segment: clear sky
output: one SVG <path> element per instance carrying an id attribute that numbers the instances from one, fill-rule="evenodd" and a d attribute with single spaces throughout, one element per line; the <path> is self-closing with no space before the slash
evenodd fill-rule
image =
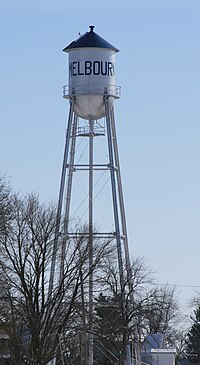
<path id="1" fill-rule="evenodd" d="M 122 97 L 116 104 L 116 119 L 131 255 L 143 255 L 156 274 L 159 282 L 182 285 L 178 289 L 184 301 L 194 295 L 194 289 L 185 286 L 200 286 L 200 121 L 200 0 L 105 0 L 99 1 L 65 0 L 0 0 L 0 42 L 1 46 L 0 91 L 0 171 L 8 176 L 14 189 L 23 193 L 37 190 L 43 200 L 57 200 L 64 143 L 64 136 L 68 112 L 68 102 L 62 99 L 62 85 L 67 84 L 67 55 L 61 50 L 80 34 L 88 31 L 88 25 L 95 25 L 95 31 L 121 51 L 116 56 L 117 84 L 122 86 Z"/>

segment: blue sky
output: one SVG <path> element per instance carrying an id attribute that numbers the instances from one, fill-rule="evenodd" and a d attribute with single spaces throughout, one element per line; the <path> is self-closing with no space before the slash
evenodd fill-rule
<path id="1" fill-rule="evenodd" d="M 61 50 L 79 35 L 88 30 L 88 26 L 93 24 L 97 33 L 121 50 L 116 56 L 117 84 L 122 86 L 122 97 L 116 104 L 115 110 L 129 237 L 131 255 L 143 255 L 156 274 L 160 283 L 180 284 L 186 287 L 177 287 L 184 301 L 194 295 L 194 289 L 186 286 L 200 286 L 200 171 L 199 166 L 200 144 L 200 65 L 200 2 L 196 0 L 129 0 L 120 1 L 42 0 L 29 1 L 21 0 L 1 0 L 0 23 L 0 40 L 1 44 L 0 93 L 0 171 L 8 176 L 14 189 L 23 193 L 37 190 L 43 200 L 57 200 L 64 143 L 64 135 L 68 112 L 68 103 L 62 99 L 62 85 L 67 84 L 67 55 Z"/>

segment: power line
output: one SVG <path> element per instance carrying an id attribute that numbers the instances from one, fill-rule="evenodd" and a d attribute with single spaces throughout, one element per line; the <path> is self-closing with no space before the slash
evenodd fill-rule
<path id="1" fill-rule="evenodd" d="M 165 284 L 160 283 L 156 283 L 155 285 L 164 286 L 181 287 L 190 288 L 200 288 L 200 285 L 196 285 L 182 284 L 177 284 L 163 283 Z"/>

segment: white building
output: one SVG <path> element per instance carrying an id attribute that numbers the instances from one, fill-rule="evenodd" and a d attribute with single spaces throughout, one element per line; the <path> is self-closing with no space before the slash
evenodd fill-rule
<path id="1" fill-rule="evenodd" d="M 152 359 L 152 365 L 175 365 L 175 359 L 176 349 L 172 348 L 168 348 L 170 349 L 151 349 Z"/>

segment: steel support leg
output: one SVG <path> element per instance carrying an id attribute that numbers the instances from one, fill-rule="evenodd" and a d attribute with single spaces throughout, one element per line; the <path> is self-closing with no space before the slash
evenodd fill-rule
<path id="1" fill-rule="evenodd" d="M 114 155 L 115 157 L 116 173 L 117 181 L 119 197 L 119 203 L 121 216 L 122 226 L 122 232 L 124 244 L 125 256 L 126 264 L 126 268 L 128 276 L 128 278 L 132 278 L 130 259 L 128 244 L 128 238 L 126 220 L 125 213 L 125 209 L 123 195 L 122 183 L 120 165 L 118 149 L 117 144 L 117 137 L 115 123 L 114 113 L 114 109 L 113 107 L 110 113 L 111 113 L 111 124 L 113 140 Z"/>
<path id="2" fill-rule="evenodd" d="M 120 229 L 121 227 L 124 236 L 122 240 L 126 240 L 127 249 L 126 256 L 126 261 L 128 258 L 128 263 L 130 268 L 130 262 L 128 252 L 127 234 L 125 220 L 125 214 L 123 202 L 122 188 L 120 172 L 119 159 L 117 145 L 114 117 L 113 110 L 110 110 L 109 103 L 109 96 L 105 94 L 104 98 L 105 104 L 106 120 L 108 140 L 108 146 L 109 158 L 110 170 L 111 182 L 113 205 L 114 216 L 116 235 L 117 250 L 118 256 L 118 261 L 120 280 L 122 299 L 122 314 L 125 327 L 126 325 L 125 300 L 125 282 L 123 265 L 122 248 L 122 241 Z M 130 353 L 126 345 L 126 353 L 123 357 L 123 365 L 131 365 L 131 358 Z M 127 335 L 124 332 L 124 347 L 126 342 Z M 120 224 L 119 214 L 121 214 L 121 222 L 122 228 Z"/>
<path id="3" fill-rule="evenodd" d="M 64 274 L 64 267 L 66 252 L 66 244 L 67 240 L 69 237 L 67 236 L 69 224 L 69 218 L 70 208 L 71 198 L 72 186 L 74 170 L 74 160 L 75 154 L 76 140 L 77 126 L 78 118 L 76 114 L 74 114 L 74 118 L 72 128 L 71 143 L 69 157 L 69 163 L 66 167 L 68 170 L 68 175 L 66 191 L 66 199 L 64 215 L 64 221 L 63 234 L 64 236 L 62 242 L 61 254 L 60 269 L 60 282 L 62 282 Z"/>
<path id="4" fill-rule="evenodd" d="M 61 177 L 59 196 L 57 211 L 56 222 L 55 235 L 54 239 L 52 257 L 50 273 L 49 288 L 48 294 L 49 298 L 51 297 L 53 288 L 55 269 L 56 262 L 58 249 L 58 242 L 60 230 L 60 226 L 62 210 L 62 206 L 63 202 L 64 192 L 66 173 L 66 168 L 68 155 L 70 140 L 71 130 L 72 126 L 74 102 L 74 97 L 70 102 L 70 108 L 68 120 L 68 124 L 67 128 L 65 144 L 63 161 Z"/>
<path id="5" fill-rule="evenodd" d="M 89 351 L 88 364 L 91 365 L 93 364 L 93 157 L 94 153 L 93 149 L 94 135 L 94 121 L 90 119 L 89 124 L 90 129 L 89 140 L 89 271 L 90 269 L 89 278 L 89 329 L 88 344 L 89 348 L 88 349 Z"/>
<path id="6" fill-rule="evenodd" d="M 118 188 L 119 196 L 119 201 L 121 216 L 122 226 L 122 230 L 124 245 L 125 256 L 127 276 L 127 280 L 129 288 L 131 303 L 132 307 L 134 303 L 133 289 L 132 276 L 132 272 L 129 253 L 128 240 L 127 228 L 126 224 L 125 209 L 123 195 L 122 183 L 120 167 L 119 156 L 117 145 L 117 137 L 115 123 L 114 112 L 114 108 L 112 108 L 111 113 L 111 121 L 113 140 L 114 154 L 115 158 L 116 172 Z M 135 337 L 134 346 L 136 362 L 136 365 L 141 365 L 141 360 L 140 347 L 138 343 L 138 336 L 137 331 L 138 330 L 134 331 L 134 339 Z M 127 349 L 127 352 L 131 350 Z"/>
<path id="7" fill-rule="evenodd" d="M 108 144 L 109 162 L 110 168 L 111 186 L 112 192 L 113 208 L 114 214 L 115 230 L 117 247 L 118 259 L 119 270 L 120 280 L 121 291 L 123 294 L 124 290 L 124 286 L 125 282 L 124 280 L 123 261 L 122 255 L 121 238 L 118 207 L 117 193 L 117 189 L 115 175 L 114 155 L 113 146 L 113 139 L 111 125 L 111 120 L 109 106 L 108 96 L 105 95 L 104 99 L 105 103 L 106 118 L 107 132 Z"/>

